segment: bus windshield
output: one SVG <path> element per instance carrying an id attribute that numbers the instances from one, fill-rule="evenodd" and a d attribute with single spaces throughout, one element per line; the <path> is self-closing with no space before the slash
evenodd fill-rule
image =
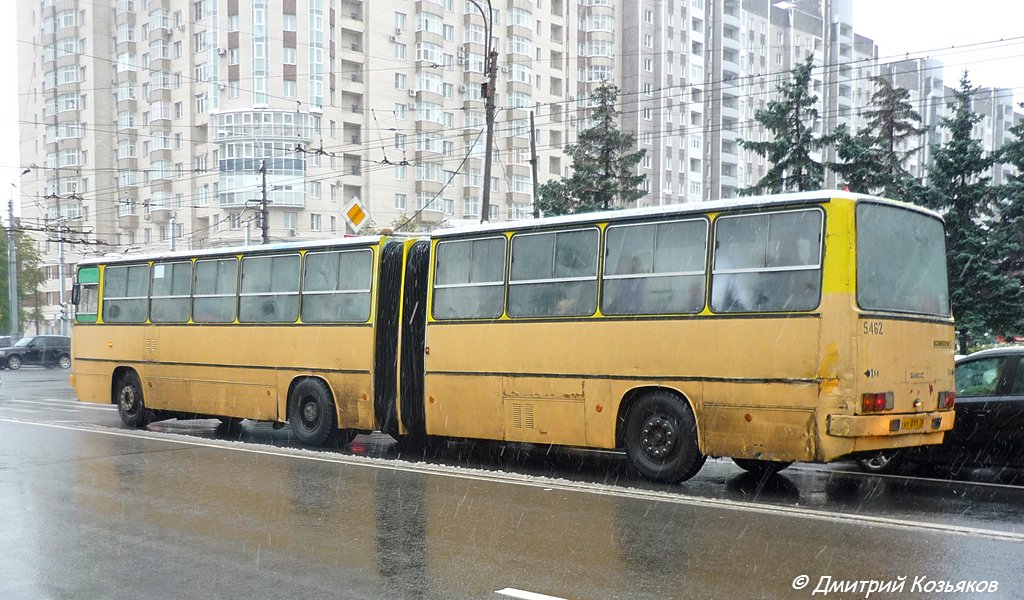
<path id="1" fill-rule="evenodd" d="M 857 299 L 860 307 L 866 309 L 949 316 L 950 310 L 944 231 L 942 223 L 936 218 L 903 208 L 869 203 L 857 205 L 856 221 L 857 231 Z"/>

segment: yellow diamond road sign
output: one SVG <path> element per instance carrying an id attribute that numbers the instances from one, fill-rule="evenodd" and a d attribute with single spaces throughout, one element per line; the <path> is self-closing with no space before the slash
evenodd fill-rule
<path id="1" fill-rule="evenodd" d="M 343 216 L 357 234 L 368 219 L 368 215 L 358 197 L 353 197 L 343 210 Z"/>

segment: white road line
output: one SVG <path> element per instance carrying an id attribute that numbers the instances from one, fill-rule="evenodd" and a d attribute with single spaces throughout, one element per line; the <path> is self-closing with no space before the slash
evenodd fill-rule
<path id="1" fill-rule="evenodd" d="M 838 513 L 825 510 L 692 496 L 679 492 L 669 492 L 619 487 L 603 484 L 578 482 L 528 475 L 506 473 L 426 463 L 413 463 L 401 460 L 348 455 L 340 455 L 297 448 L 271 448 L 263 445 L 225 440 L 197 440 L 188 436 L 164 432 L 136 431 L 123 431 L 92 424 L 63 425 L 0 417 L 0 422 L 70 430 L 169 443 L 262 455 L 310 460 L 319 462 L 431 475 L 445 477 L 544 489 L 557 489 L 570 492 L 618 497 L 775 516 L 784 516 L 867 527 L 874 526 L 908 531 L 958 535 L 1024 543 L 1024 532 L 1020 533 L 932 522 L 858 514 Z"/>
<path id="2" fill-rule="evenodd" d="M 515 598 L 519 598 L 525 600 L 565 600 L 564 598 L 512 588 L 506 588 L 496 591 L 495 593 Z"/>
<path id="3" fill-rule="evenodd" d="M 834 474 L 838 473 L 849 476 L 868 478 L 894 479 L 904 481 L 925 481 L 948 484 L 953 483 L 966 486 L 1007 489 L 1012 490 L 1022 490 L 1020 485 L 996 483 L 980 481 L 954 480 L 932 477 L 902 475 L 897 473 L 868 473 L 855 468 L 828 469 L 824 465 L 808 464 L 802 465 L 794 465 L 789 469 L 794 470 L 826 474 Z"/>
<path id="4" fill-rule="evenodd" d="M 116 406 L 112 405 L 104 405 L 55 399 L 31 400 L 26 400 L 12 399 L 10 400 L 0 401 L 0 407 L 7 405 L 22 404 L 40 405 L 52 408 L 58 408 L 55 405 L 76 409 L 83 409 L 107 411 L 116 410 Z"/>

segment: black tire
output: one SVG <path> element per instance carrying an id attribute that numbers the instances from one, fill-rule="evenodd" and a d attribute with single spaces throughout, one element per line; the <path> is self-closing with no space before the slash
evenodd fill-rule
<path id="1" fill-rule="evenodd" d="M 18 355 L 14 355 L 7 358 L 6 364 L 8 368 L 12 370 L 17 370 L 21 368 L 23 364 L 22 358 Z"/>
<path id="2" fill-rule="evenodd" d="M 857 464 L 860 469 L 865 472 L 875 474 L 888 474 L 896 472 L 904 463 L 905 455 L 905 451 L 901 449 L 890 449 L 879 451 L 873 455 L 856 460 Z"/>
<path id="3" fill-rule="evenodd" d="M 128 371 L 116 383 L 113 400 L 118 405 L 118 411 L 122 421 L 126 426 L 134 428 L 143 428 L 150 422 L 150 415 L 145 406 L 142 386 L 137 374 L 133 371 Z"/>
<path id="4" fill-rule="evenodd" d="M 318 447 L 323 445 L 337 430 L 336 425 L 335 406 L 328 388 L 322 381 L 317 379 L 307 378 L 296 384 L 291 393 L 289 400 L 290 411 L 289 422 L 297 439 L 304 444 Z"/>
<path id="5" fill-rule="evenodd" d="M 61 354 L 58 359 L 57 366 L 63 369 L 69 369 L 71 366 L 71 357 L 65 354 Z"/>
<path id="6" fill-rule="evenodd" d="M 642 396 L 629 410 L 625 418 L 624 431 L 624 443 L 627 456 L 633 467 L 642 475 L 654 481 L 673 483 L 684 481 L 697 473 L 705 462 L 706 456 L 701 453 L 698 445 L 696 423 L 692 410 L 686 401 L 668 392 L 660 391 Z"/>
<path id="7" fill-rule="evenodd" d="M 732 458 L 733 462 L 742 469 L 756 475 L 761 476 L 773 475 L 789 467 L 793 462 L 764 460 L 736 458 Z"/>

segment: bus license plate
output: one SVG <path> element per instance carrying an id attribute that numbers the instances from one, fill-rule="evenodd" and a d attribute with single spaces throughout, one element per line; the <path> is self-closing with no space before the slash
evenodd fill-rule
<path id="1" fill-rule="evenodd" d="M 923 428 L 924 422 L 924 417 L 920 416 L 915 417 L 906 417 L 902 418 L 900 424 L 901 430 L 915 429 L 919 429 Z"/>

